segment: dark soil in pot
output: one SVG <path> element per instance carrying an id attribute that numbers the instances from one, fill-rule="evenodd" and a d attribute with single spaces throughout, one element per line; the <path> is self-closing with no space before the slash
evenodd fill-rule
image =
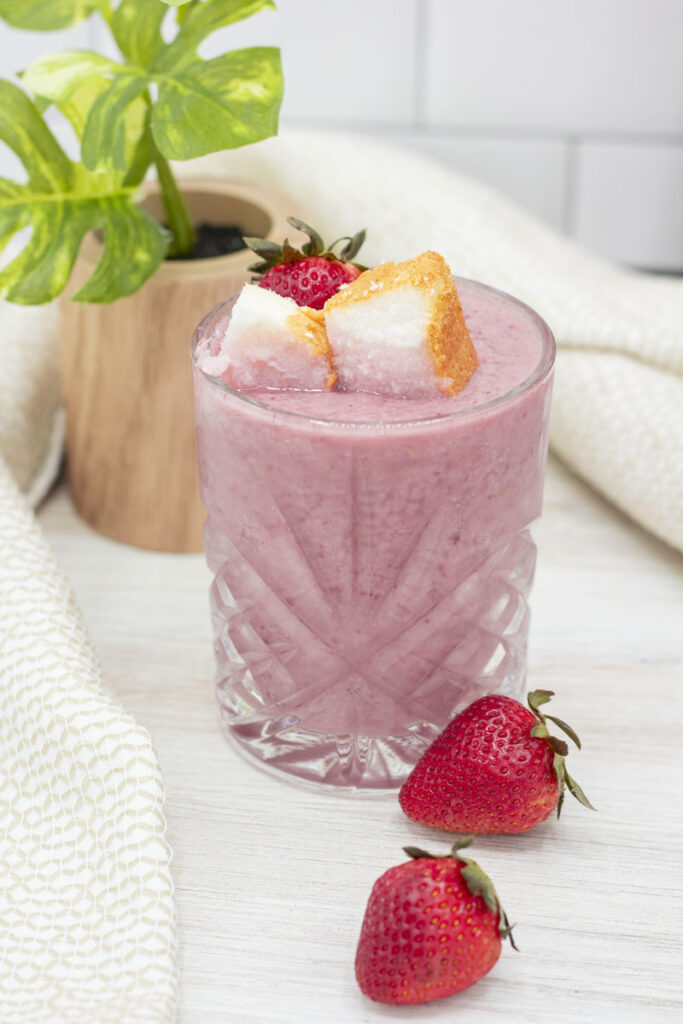
<path id="1" fill-rule="evenodd" d="M 195 226 L 196 241 L 192 252 L 182 256 L 182 260 L 199 260 L 213 258 L 227 255 L 237 252 L 246 248 L 240 228 L 234 225 L 218 225 L 206 222 L 202 222 Z"/>

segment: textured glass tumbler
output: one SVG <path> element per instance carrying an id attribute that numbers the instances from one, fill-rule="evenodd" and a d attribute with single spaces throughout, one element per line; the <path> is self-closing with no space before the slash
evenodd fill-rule
<path id="1" fill-rule="evenodd" d="M 540 338 L 540 359 L 533 373 L 514 390 L 482 405 L 422 421 L 356 423 L 315 419 L 258 402 L 200 369 L 194 354 L 198 341 L 221 337 L 232 307 L 228 300 L 200 324 L 192 346 L 201 494 L 208 514 L 205 530 L 207 560 L 215 576 L 211 591 L 219 705 L 228 733 L 242 751 L 266 766 L 311 784 L 355 790 L 382 790 L 400 785 L 425 748 L 459 710 L 484 693 L 500 692 L 520 697 L 524 684 L 529 614 L 527 600 L 534 572 L 535 548 L 528 529 L 541 510 L 554 346 L 549 328 L 529 309 Z"/>

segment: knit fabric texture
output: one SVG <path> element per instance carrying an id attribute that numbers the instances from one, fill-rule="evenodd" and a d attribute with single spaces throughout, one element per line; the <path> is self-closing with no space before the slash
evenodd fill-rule
<path id="1" fill-rule="evenodd" d="M 0 307 L 0 790 L 0 1019 L 3 1024 L 169 1024 L 174 1019 L 177 994 L 175 908 L 163 809 L 164 792 L 159 764 L 148 733 L 112 699 L 102 682 L 100 666 L 88 640 L 69 583 L 59 569 L 29 506 L 40 498 L 57 471 L 64 422 L 59 405 L 55 309 L 26 310 L 5 305 Z"/>

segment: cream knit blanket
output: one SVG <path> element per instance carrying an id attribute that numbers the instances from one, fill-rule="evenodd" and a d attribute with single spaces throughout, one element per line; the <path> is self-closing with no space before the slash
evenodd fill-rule
<path id="1" fill-rule="evenodd" d="M 18 485 L 34 504 L 44 493 L 58 467 L 63 436 L 59 402 L 55 308 L 27 310 L 0 304 L 0 1021 L 4 1024 L 169 1024 L 175 1017 L 177 980 L 175 960 L 175 911 L 163 812 L 163 783 L 149 734 L 114 702 L 102 683 L 99 664 L 90 645 L 68 583 L 55 561 Z"/>
<path id="2" fill-rule="evenodd" d="M 3 1024 L 127 1024 L 172 1021 L 175 1007 L 174 912 L 162 807 L 163 791 L 158 764 L 148 734 L 108 697 L 69 588 L 30 513 L 55 475 L 62 443 L 55 308 L 24 309 L 0 304 L 0 711 L 2 782 L 0 793 L 0 1002 Z M 366 261 L 407 257 L 430 247 L 443 253 L 456 274 L 479 279 L 517 295 L 538 310 L 550 324 L 559 344 L 551 438 L 555 453 L 627 514 L 673 546 L 683 549 L 683 283 L 629 272 L 588 254 L 491 190 L 413 155 L 346 138 L 292 133 L 252 148 L 196 162 L 180 169 L 263 182 L 290 195 L 329 238 L 367 226 Z"/>

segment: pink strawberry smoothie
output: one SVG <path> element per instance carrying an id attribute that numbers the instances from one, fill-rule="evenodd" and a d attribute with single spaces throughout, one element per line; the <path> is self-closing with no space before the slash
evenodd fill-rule
<path id="1" fill-rule="evenodd" d="M 536 556 L 528 528 L 541 510 L 554 344 L 547 326 L 527 307 L 480 284 L 457 280 L 457 287 L 480 365 L 463 391 L 454 397 L 402 399 L 367 393 L 237 390 L 207 373 L 229 316 L 229 303 L 200 324 L 194 351 L 195 394 L 201 491 L 208 514 L 206 533 L 207 558 L 216 575 L 212 591 L 220 704 L 232 737 L 255 758 L 306 780 L 353 788 L 383 788 L 400 784 L 424 749 L 458 710 L 485 693 L 502 692 L 519 697 L 524 682 L 528 623 L 527 599 Z"/>

